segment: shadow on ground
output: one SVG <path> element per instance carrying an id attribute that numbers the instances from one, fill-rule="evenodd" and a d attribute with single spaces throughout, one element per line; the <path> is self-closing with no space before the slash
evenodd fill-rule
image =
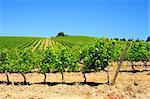
<path id="1" fill-rule="evenodd" d="M 53 86 L 61 84 L 70 85 L 83 85 L 96 86 L 106 84 L 108 83 L 103 83 L 89 82 L 63 82 L 65 83 L 59 82 L 45 82 L 47 83 L 43 82 L 39 82 L 41 83 L 32 83 L 35 84 L 42 84 L 50 86 Z"/>
<path id="2" fill-rule="evenodd" d="M 10 82 L 4 81 L 0 81 L 0 84 L 13 85 L 31 85 L 33 84 L 29 82 L 23 83 L 25 82 Z"/>
<path id="3" fill-rule="evenodd" d="M 0 84 L 11 85 L 35 85 L 33 84 L 44 85 L 53 86 L 61 84 L 68 85 L 84 85 L 95 86 L 107 84 L 108 83 L 104 83 L 90 82 L 63 82 L 65 83 L 59 82 L 39 82 L 35 83 L 25 82 L 27 83 L 21 82 L 12 82 L 14 83 L 10 82 L 9 83 L 5 81 L 0 81 Z"/>
<path id="4" fill-rule="evenodd" d="M 149 72 L 150 70 L 122 70 L 118 71 L 121 72 L 134 73 L 145 72 Z"/>

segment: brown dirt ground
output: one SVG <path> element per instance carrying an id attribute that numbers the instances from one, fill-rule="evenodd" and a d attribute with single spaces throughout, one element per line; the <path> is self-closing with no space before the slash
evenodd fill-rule
<path id="1" fill-rule="evenodd" d="M 58 73 L 54 74 L 47 74 L 47 82 L 56 82 L 60 84 L 49 85 L 49 84 L 43 85 L 45 84 L 40 84 L 40 82 L 43 82 L 43 77 L 45 77 L 41 74 L 36 73 L 32 73 L 26 74 L 27 81 L 33 84 L 29 85 L 22 85 L 20 84 L 16 85 L 14 84 L 10 85 L 6 85 L 6 83 L 1 83 L 0 86 L 0 99 L 150 99 L 150 68 L 146 68 L 147 71 L 134 73 L 128 72 L 120 72 L 117 79 L 116 83 L 117 84 L 113 86 L 105 84 L 106 80 L 107 81 L 105 72 L 93 73 L 86 74 L 87 79 L 87 83 L 88 82 L 102 83 L 98 85 L 83 84 L 77 83 L 79 82 L 83 82 L 83 75 L 80 73 L 65 73 L 65 82 L 68 84 L 61 84 L 61 75 Z M 20 74 L 12 73 L 14 74 L 9 74 L 10 80 L 12 83 L 15 82 L 19 82 L 23 81 L 22 77 Z M 112 64 L 114 65 L 109 68 L 110 76 L 111 81 L 113 77 L 117 66 L 116 64 Z M 124 63 L 121 69 L 121 70 L 125 70 L 130 71 L 131 67 L 125 65 L 128 63 Z M 0 74 L 0 81 L 6 81 L 6 77 L 4 74 Z M 141 70 L 146 69 L 143 67 L 138 67 L 137 65 L 136 69 Z M 70 82 L 76 82 L 76 83 L 72 85 L 68 85 L 72 83 Z"/>

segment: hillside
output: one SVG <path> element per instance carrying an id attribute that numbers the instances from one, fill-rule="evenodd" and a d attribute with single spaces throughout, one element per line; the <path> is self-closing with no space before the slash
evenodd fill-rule
<path id="1" fill-rule="evenodd" d="M 65 36 L 63 37 L 56 37 L 50 38 L 55 41 L 56 41 L 65 46 L 73 47 L 74 46 L 84 46 L 84 45 L 92 42 L 96 40 L 97 38 L 96 37 L 84 36 Z"/>
<path id="2" fill-rule="evenodd" d="M 0 49 L 6 49 L 4 48 L 12 49 L 16 48 L 18 49 L 31 48 L 33 51 L 41 49 L 39 50 L 42 50 L 46 48 L 46 47 L 54 45 L 58 45 L 67 46 L 71 48 L 74 46 L 79 45 L 81 46 L 93 41 L 97 38 L 96 37 L 80 36 L 74 36 L 58 37 L 47 38 L 37 37 L 25 37 L 17 36 L 19 37 L 15 36 L 0 36 Z"/>

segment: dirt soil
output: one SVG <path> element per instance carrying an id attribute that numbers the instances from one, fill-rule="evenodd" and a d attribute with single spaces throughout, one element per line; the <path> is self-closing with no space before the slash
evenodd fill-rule
<path id="1" fill-rule="evenodd" d="M 119 74 L 115 85 L 114 86 L 108 85 L 106 84 L 107 80 L 107 77 L 105 72 L 93 73 L 86 74 L 87 79 L 87 83 L 83 83 L 84 79 L 82 73 L 65 73 L 65 84 L 61 84 L 61 74 L 58 73 L 54 74 L 55 73 L 47 74 L 47 84 L 42 84 L 44 77 L 44 75 L 36 73 L 32 73 L 26 74 L 27 82 L 31 83 L 29 84 L 31 85 L 23 85 L 18 82 L 23 82 L 23 79 L 21 75 L 16 73 L 10 74 L 9 75 L 10 80 L 12 83 L 11 85 L 7 85 L 6 82 L 6 77 L 4 74 L 0 74 L 0 99 L 150 99 L 150 67 L 148 68 L 140 67 L 136 66 L 136 69 L 141 70 L 141 72 L 140 71 L 135 73 L 131 72 L 131 66 L 126 66 L 126 64 L 124 64 L 121 70 L 123 72 L 119 72 Z M 115 66 L 112 66 L 109 68 L 110 80 L 111 81 L 115 73 L 116 68 L 116 64 Z"/>

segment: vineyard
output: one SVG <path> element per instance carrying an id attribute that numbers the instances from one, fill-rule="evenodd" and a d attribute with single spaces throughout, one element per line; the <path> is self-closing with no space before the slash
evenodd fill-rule
<path id="1" fill-rule="evenodd" d="M 111 93 L 107 92 L 111 86 L 115 75 L 118 64 L 122 64 L 122 68 L 118 71 L 119 73 L 115 87 L 113 90 L 118 90 L 118 86 L 123 86 L 121 88 L 121 92 L 126 92 L 126 94 L 133 98 L 135 94 L 140 92 L 143 94 L 140 90 L 145 90 L 150 87 L 148 87 L 150 66 L 150 42 L 140 41 L 121 41 L 113 39 L 104 38 L 100 38 L 81 36 L 76 36 L 54 37 L 49 38 L 33 37 L 9 37 L 1 36 L 0 39 L 0 90 L 4 94 L 0 93 L 1 96 L 9 97 L 5 93 L 8 89 L 12 91 L 13 96 L 10 98 L 18 98 L 17 90 L 24 90 L 19 86 L 13 90 L 11 90 L 15 87 L 7 88 L 10 86 L 19 85 L 32 85 L 33 89 L 31 90 L 29 86 L 24 89 L 29 90 L 33 95 L 33 90 L 42 86 L 38 90 L 42 90 L 42 92 L 37 92 L 36 96 L 45 95 L 41 97 L 50 97 L 55 96 L 56 92 L 59 92 L 59 96 L 64 96 L 60 93 L 71 95 L 74 94 L 78 96 L 84 96 L 99 98 L 103 94 L 104 98 L 105 96 L 112 97 Z M 54 90 L 47 89 L 46 85 L 51 86 Z M 7 85 L 6 91 L 2 91 L 6 86 L 3 88 L 3 84 Z M 90 92 L 92 87 L 96 91 L 94 92 Z M 120 92 L 117 97 L 122 97 Z M 29 92 L 26 98 L 30 98 Z M 92 96 L 95 92 L 98 96 Z M 132 82 L 135 85 L 132 87 L 131 86 Z M 49 90 L 51 90 L 51 94 L 48 94 Z M 99 91 L 103 89 L 106 92 Z M 81 98 L 76 96 L 75 96 L 75 98 Z M 113 95 L 117 94 L 116 91 Z M 85 86 L 87 85 L 91 86 L 91 87 Z M 135 87 L 139 85 L 139 88 Z M 132 89 L 133 93 L 130 93 Z M 34 99 L 34 96 L 30 97 Z M 71 85 L 76 85 L 74 86 L 69 86 Z M 100 88 L 103 86 L 105 88 Z M 131 88 L 136 88 L 134 90 Z M 65 92 L 60 92 L 63 90 Z M 126 97 L 122 99 L 127 99 Z M 68 87 L 65 84 L 69 85 Z M 107 99 L 113 99 L 109 98 Z"/>
<path id="2" fill-rule="evenodd" d="M 37 37 L 8 37 L 2 36 L 4 37 L 0 37 L 0 49 L 19 49 L 21 50 L 27 48 L 32 50 L 33 51 L 42 50 L 50 46 L 51 46 L 59 44 L 57 42 L 50 39 Z"/>
<path id="3" fill-rule="evenodd" d="M 80 46 L 80 47 L 91 42 L 95 41 L 98 38 L 92 37 L 81 36 L 77 36 L 61 37 L 55 37 L 49 38 L 33 37 L 15 37 L 11 36 L 13 37 L 7 36 L 1 36 L 0 39 L 0 50 L 5 49 L 19 49 L 21 50 L 27 48 L 32 50 L 33 51 L 41 50 L 45 49 L 50 46 L 55 46 L 59 45 L 71 48 L 75 46 Z"/>
<path id="4" fill-rule="evenodd" d="M 82 36 L 67 36 L 63 37 L 52 37 L 51 39 L 55 41 L 56 41 L 62 45 L 67 46 L 71 48 L 74 46 L 78 46 L 83 47 L 85 45 L 91 43 L 89 42 L 93 42 L 98 38 L 94 37 Z"/>
<path id="5" fill-rule="evenodd" d="M 78 41 L 76 37 L 65 38 L 63 39 L 62 37 L 58 38 L 51 38 L 47 39 L 43 38 L 27 37 L 1 37 L 0 42 L 1 47 L 0 56 L 0 71 L 1 73 L 5 73 L 7 78 L 7 84 L 10 84 L 8 73 L 20 73 L 24 79 L 24 83 L 26 84 L 26 79 L 25 74 L 29 73 L 34 72 L 42 73 L 44 76 L 44 80 L 42 81 L 46 82 L 46 73 L 50 73 L 57 72 L 61 73 L 62 77 L 62 83 L 64 83 L 64 72 L 80 72 L 82 73 L 84 78 L 84 82 L 86 82 L 86 73 L 93 72 L 105 71 L 107 75 L 107 83 L 111 83 L 109 81 L 109 74 L 107 70 L 107 69 L 112 63 L 113 62 L 119 62 L 123 51 L 127 44 L 129 44 L 129 47 L 124 57 L 124 61 L 129 61 L 134 72 L 138 71 L 134 68 L 134 62 L 138 62 L 141 61 L 145 67 L 149 66 L 148 62 L 150 61 L 150 44 L 149 42 L 141 41 L 135 42 L 137 41 L 122 41 L 110 40 L 106 38 L 95 39 L 94 37 L 93 42 L 92 42 L 91 38 L 80 37 Z M 83 43 L 85 47 L 80 47 Z"/>

